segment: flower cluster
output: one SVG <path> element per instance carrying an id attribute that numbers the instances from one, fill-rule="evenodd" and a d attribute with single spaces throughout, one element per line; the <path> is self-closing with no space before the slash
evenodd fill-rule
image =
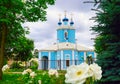
<path id="1" fill-rule="evenodd" d="M 29 74 L 31 78 L 34 78 L 36 76 L 35 71 L 34 73 L 31 69 L 27 69 L 23 71 L 22 74 L 23 75 Z"/>
<path id="2" fill-rule="evenodd" d="M 41 80 L 38 80 L 38 84 L 42 84 Z"/>
<path id="3" fill-rule="evenodd" d="M 8 64 L 7 64 L 3 66 L 2 69 L 3 72 L 8 70 L 10 68 Z"/>
<path id="4" fill-rule="evenodd" d="M 21 67 L 25 67 L 26 66 L 25 62 L 19 62 L 21 61 L 18 62 Z"/>
<path id="5" fill-rule="evenodd" d="M 30 58 L 32 59 L 28 62 L 36 62 L 38 65 L 38 58 Z"/>
<path id="6" fill-rule="evenodd" d="M 78 84 L 82 84 L 86 82 L 89 78 L 92 78 L 92 81 L 100 80 L 102 76 L 102 72 L 101 67 L 94 63 L 90 65 L 87 64 L 87 63 L 83 63 L 79 65 L 71 65 L 71 66 L 67 68 L 67 73 L 65 75 L 66 78 L 65 82 L 67 83 Z"/>
<path id="7" fill-rule="evenodd" d="M 57 78 L 58 77 L 58 73 L 57 70 L 51 69 L 48 71 L 49 76 L 54 76 L 54 74 Z"/>

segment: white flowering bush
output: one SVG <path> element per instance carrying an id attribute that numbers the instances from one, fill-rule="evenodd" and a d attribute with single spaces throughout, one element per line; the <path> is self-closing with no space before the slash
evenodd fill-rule
<path id="1" fill-rule="evenodd" d="M 58 71 L 54 69 L 50 69 L 49 71 L 43 71 L 45 72 L 41 71 L 37 71 L 35 72 L 30 69 L 27 69 L 23 71 L 22 74 L 22 81 L 26 82 L 24 83 L 27 84 L 57 84 L 58 82 L 58 81 L 62 83 L 60 84 L 64 84 L 61 82 L 65 82 L 60 80 L 64 80 L 64 78 L 59 77 L 59 75 Z M 64 77 L 64 75 L 61 76 Z"/>
<path id="2" fill-rule="evenodd" d="M 27 84 L 33 84 L 35 79 L 34 79 L 36 75 L 37 74 L 30 69 L 27 69 L 22 72 L 23 78 L 23 80 L 27 81 Z"/>
<path id="3" fill-rule="evenodd" d="M 102 72 L 101 67 L 97 66 L 99 65 L 94 63 L 90 65 L 89 68 L 89 73 L 91 73 L 93 79 L 96 80 L 100 80 L 102 76 Z"/>
<path id="4" fill-rule="evenodd" d="M 54 76 L 58 77 L 58 71 L 54 69 L 50 69 L 48 72 L 49 76 Z"/>
<path id="5" fill-rule="evenodd" d="M 30 58 L 32 59 L 28 62 L 33 62 L 31 61 L 38 63 L 38 58 Z"/>
<path id="6" fill-rule="evenodd" d="M 8 64 L 7 64 L 3 66 L 2 69 L 3 72 L 9 70 L 9 68 L 10 68 Z"/>
<path id="7" fill-rule="evenodd" d="M 87 63 L 83 63 L 79 65 L 71 65 L 71 66 L 67 68 L 67 73 L 65 75 L 65 79 L 66 77 L 65 81 L 66 83 L 79 84 L 85 84 L 83 83 L 88 84 L 95 84 L 93 83 L 97 80 L 100 80 L 102 76 L 102 72 L 101 67 L 94 63 L 89 65 Z"/>
<path id="8" fill-rule="evenodd" d="M 29 74 L 33 72 L 32 71 L 31 69 L 27 69 L 23 71 L 22 74 L 23 75 Z"/>
<path id="9" fill-rule="evenodd" d="M 38 80 L 38 84 L 42 84 L 41 80 Z"/>
<path id="10" fill-rule="evenodd" d="M 34 78 L 36 76 L 35 72 L 31 72 L 30 75 L 30 77 Z"/>
<path id="11" fill-rule="evenodd" d="M 29 60 L 30 66 L 30 68 L 33 69 L 37 69 L 38 67 L 38 58 L 31 58 L 30 62 Z"/>

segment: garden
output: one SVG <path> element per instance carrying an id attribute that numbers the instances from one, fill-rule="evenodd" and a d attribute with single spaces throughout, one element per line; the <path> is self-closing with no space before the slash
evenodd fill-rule
<path id="1" fill-rule="evenodd" d="M 38 68 L 38 62 L 37 58 L 32 58 L 29 62 L 30 65 L 26 67 L 26 65 L 24 63 L 20 62 L 13 62 L 12 65 L 7 65 L 9 64 L 4 65 L 2 69 L 3 73 L 3 80 L 0 81 L 0 84 L 85 84 L 83 83 L 88 84 L 93 84 L 99 80 L 101 79 L 102 75 L 102 71 L 100 66 L 99 66 L 95 63 L 89 65 L 85 62 L 80 64 L 81 65 L 72 65 L 67 68 L 67 70 L 58 70 L 54 69 L 44 70 L 40 70 L 36 69 Z"/>
<path id="2" fill-rule="evenodd" d="M 10 65 L 7 64 L 3 66 L 2 70 L 3 72 L 3 80 L 0 81 L 0 84 L 64 84 L 64 80 L 65 80 L 64 74 L 67 72 L 63 70 L 63 71 L 52 70 L 52 69 L 48 71 L 49 70 L 39 70 L 37 69 L 38 65 L 38 61 L 37 58 L 32 58 L 29 62 L 29 66 L 26 67 L 25 63 L 19 62 L 14 62 Z"/>
<path id="3" fill-rule="evenodd" d="M 67 68 L 67 70 L 63 71 L 52 69 L 44 71 L 42 70 L 38 70 L 37 67 L 38 65 L 35 63 L 30 64 L 30 66 L 23 62 L 27 61 L 32 58 L 32 57 L 37 57 L 38 53 L 34 56 L 33 55 L 34 45 L 34 41 L 26 37 L 26 35 L 30 33 L 29 28 L 30 27 L 23 27 L 22 23 L 30 22 L 45 21 L 47 20 L 46 16 L 47 14 L 47 10 L 46 10 L 49 6 L 50 5 L 54 5 L 56 0 L 0 0 L 0 32 L 0 84 L 72 84 L 92 84 L 96 83 L 103 82 L 102 84 L 120 84 L 120 38 L 120 0 L 87 0 L 79 0 L 81 1 L 85 1 L 84 3 L 89 4 L 87 5 L 92 4 L 94 6 L 90 9 L 95 12 L 95 15 L 89 19 L 93 20 L 95 24 L 91 25 L 91 29 L 90 30 L 94 32 L 91 34 L 95 34 L 95 38 L 90 38 L 94 40 L 94 46 L 97 56 L 96 65 L 95 63 L 88 65 L 87 63 L 83 63 L 79 65 L 72 65 Z M 10 59 L 14 59 L 14 62 L 10 65 L 6 63 L 4 63 L 6 59 L 7 61 Z M 83 6 L 79 5 L 79 6 L 76 7 L 79 8 L 78 13 L 78 14 L 82 12 L 80 10 L 80 6 L 84 9 L 88 6 Z M 68 6 L 68 2 L 64 5 L 70 8 L 72 6 L 76 6 L 73 2 L 71 6 L 70 6 Z M 85 19 L 80 18 L 80 24 L 82 20 L 86 23 Z M 85 15 L 90 13 L 87 11 L 85 11 Z M 43 37 L 41 33 L 39 37 Z M 77 16 L 78 19 L 81 16 Z M 87 37 L 87 35 L 89 33 L 85 33 Z M 85 18 L 89 16 L 88 14 Z M 43 41 L 42 39 L 40 42 Z M 84 25 L 87 26 L 87 24 Z M 62 3 L 61 6 L 63 5 Z M 57 12 L 56 10 L 55 13 Z M 82 27 L 84 26 L 79 26 Z M 102 66 L 102 71 L 101 69 Z"/>
<path id="4" fill-rule="evenodd" d="M 13 71 L 9 72 L 4 72 L 3 76 L 3 80 L 1 82 L 0 80 L 0 84 L 65 84 L 64 79 L 65 79 L 64 76 L 65 71 L 58 71 L 59 73 L 59 77 L 54 76 L 50 76 L 48 75 L 48 71 L 37 70 L 30 74 L 23 75 L 21 71 L 17 70 L 18 71 L 20 72 L 11 72 Z M 31 69 L 27 69 L 28 73 L 31 72 Z M 36 74 L 35 78 L 34 76 L 34 74 Z M 34 78 L 32 78 L 33 76 Z"/>

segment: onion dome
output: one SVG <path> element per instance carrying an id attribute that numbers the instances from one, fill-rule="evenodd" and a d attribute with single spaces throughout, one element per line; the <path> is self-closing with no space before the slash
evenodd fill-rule
<path id="1" fill-rule="evenodd" d="M 65 21 L 68 22 L 69 20 L 69 19 L 65 17 L 63 20 L 64 23 Z"/>
<path id="2" fill-rule="evenodd" d="M 72 20 L 70 23 L 71 27 L 74 23 Z"/>
<path id="3" fill-rule="evenodd" d="M 71 14 L 71 20 L 70 25 L 71 27 L 74 23 L 72 17 L 73 14 Z"/>
<path id="4" fill-rule="evenodd" d="M 69 20 L 70 19 L 66 18 L 66 10 L 64 16 L 65 14 L 65 18 L 63 18 L 63 22 L 68 22 Z"/>
<path id="5" fill-rule="evenodd" d="M 62 22 L 58 22 L 58 25 L 62 25 Z"/>

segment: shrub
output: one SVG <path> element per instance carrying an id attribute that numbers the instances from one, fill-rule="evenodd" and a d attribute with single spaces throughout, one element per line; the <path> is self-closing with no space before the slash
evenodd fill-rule
<path id="1" fill-rule="evenodd" d="M 16 69 L 24 68 L 20 66 L 18 62 L 13 62 L 11 66 L 11 70 L 12 69 L 18 68 Z"/>

